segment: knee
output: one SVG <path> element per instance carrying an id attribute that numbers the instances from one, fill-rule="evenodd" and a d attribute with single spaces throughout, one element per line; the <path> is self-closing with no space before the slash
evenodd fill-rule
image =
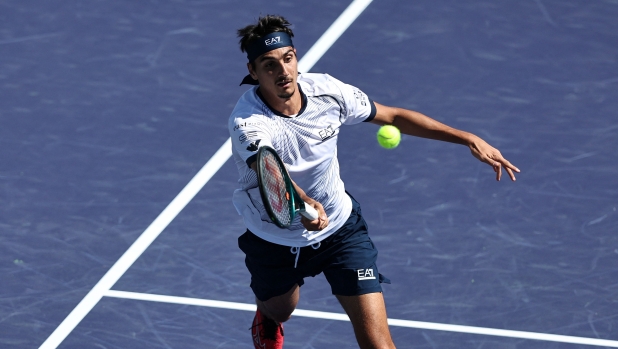
<path id="1" fill-rule="evenodd" d="M 288 321 L 291 317 L 292 314 L 295 309 L 299 299 L 299 286 L 296 284 L 286 293 L 280 296 L 274 297 L 265 301 L 261 301 L 256 298 L 256 302 L 258 307 L 263 314 L 274 321 L 281 323 Z"/>
<path id="2" fill-rule="evenodd" d="M 291 312 L 287 312 L 285 313 L 275 313 L 272 318 L 273 320 L 279 323 L 282 323 L 288 321 L 291 317 Z"/>
<path id="3" fill-rule="evenodd" d="M 267 317 L 279 323 L 282 323 L 288 321 L 291 317 L 291 315 L 294 309 L 288 310 L 290 309 L 271 309 L 263 304 L 260 306 L 260 311 Z"/>

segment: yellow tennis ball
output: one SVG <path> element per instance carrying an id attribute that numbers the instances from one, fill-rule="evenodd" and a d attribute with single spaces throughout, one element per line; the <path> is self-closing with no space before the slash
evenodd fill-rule
<path id="1" fill-rule="evenodd" d="M 397 127 L 390 125 L 384 125 L 378 130 L 377 137 L 378 143 L 383 147 L 387 149 L 391 149 L 397 147 L 401 139 L 401 135 L 399 130 Z"/>

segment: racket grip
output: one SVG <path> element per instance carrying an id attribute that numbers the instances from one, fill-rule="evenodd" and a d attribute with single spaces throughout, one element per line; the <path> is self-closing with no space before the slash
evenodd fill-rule
<path id="1" fill-rule="evenodd" d="M 318 218 L 318 212 L 310 205 L 306 203 L 304 203 L 304 208 L 300 210 L 299 211 L 300 214 L 306 218 L 310 220 L 314 220 Z"/>

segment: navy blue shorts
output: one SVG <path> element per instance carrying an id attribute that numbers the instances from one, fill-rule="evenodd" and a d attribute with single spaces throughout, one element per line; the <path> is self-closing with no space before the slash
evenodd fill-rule
<path id="1" fill-rule="evenodd" d="M 360 205 L 353 199 L 353 208 L 349 218 L 343 226 L 330 236 L 323 240 L 317 250 L 310 246 L 300 248 L 300 253 L 296 268 L 295 265 L 296 255 L 292 253 L 290 247 L 276 244 L 263 240 L 247 230 L 238 240 L 239 246 L 246 256 L 245 263 L 251 275 L 251 288 L 258 299 L 262 301 L 285 294 L 296 284 L 303 286 L 305 277 L 313 277 L 323 272 L 330 285 L 333 295 L 350 296 L 378 292 L 382 292 L 381 283 L 391 283 L 388 279 L 379 273 L 376 264 L 378 252 L 368 235 L 367 226 L 361 215 Z"/>

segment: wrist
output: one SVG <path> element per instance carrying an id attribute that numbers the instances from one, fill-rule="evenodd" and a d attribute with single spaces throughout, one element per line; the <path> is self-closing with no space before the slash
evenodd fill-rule
<path id="1" fill-rule="evenodd" d="M 471 133 L 467 132 L 463 132 L 463 135 L 461 136 L 462 142 L 462 144 L 467 146 L 469 147 L 473 147 L 477 142 L 480 138 L 477 136 Z"/>

